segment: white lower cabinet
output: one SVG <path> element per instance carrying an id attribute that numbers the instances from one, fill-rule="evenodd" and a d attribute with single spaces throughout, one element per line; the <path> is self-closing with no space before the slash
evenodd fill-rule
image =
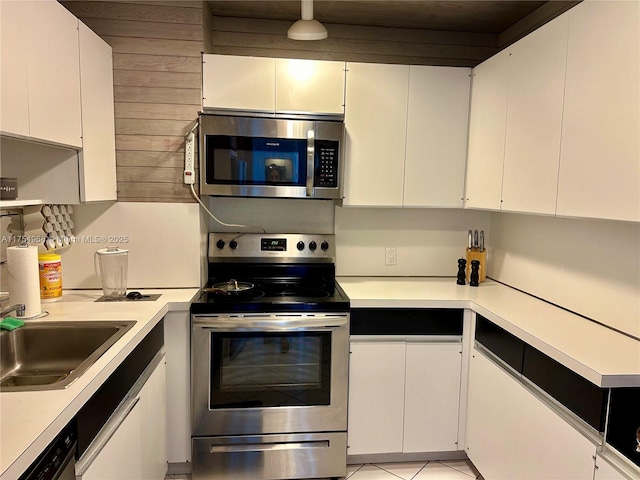
<path id="1" fill-rule="evenodd" d="M 115 412 L 76 466 L 76 479 L 83 480 L 163 480 L 167 472 L 166 437 L 166 364 L 163 356 L 149 377 L 144 374 L 141 378 L 148 378 L 140 389 L 137 383 L 132 389 L 131 394 Z"/>
<path id="2" fill-rule="evenodd" d="M 627 478 L 616 469 L 612 466 L 599 455 L 596 458 L 595 472 L 594 476 L 594 480 L 626 480 Z"/>
<path id="3" fill-rule="evenodd" d="M 474 349 L 470 358 L 466 440 L 467 455 L 486 480 L 551 479 L 592 480 L 594 473 L 594 460 L 596 445 L 563 419 L 529 391 L 513 377 L 482 353 Z"/>
<path id="4" fill-rule="evenodd" d="M 405 352 L 406 348 L 404 342 L 351 342 L 350 347 L 349 374 L 348 455 L 364 454 L 395 453 L 402 451 L 403 429 Z"/>
<path id="5" fill-rule="evenodd" d="M 461 343 L 406 343 L 405 400 L 403 453 L 450 451 L 458 450 L 458 433 L 460 386 L 462 347 Z"/>
<path id="6" fill-rule="evenodd" d="M 137 480 L 142 479 L 141 448 L 140 436 L 141 424 L 141 406 L 136 403 L 132 408 L 112 436 L 87 469 L 78 478 L 82 480 L 107 480 L 111 479 L 126 480 Z"/>
<path id="7" fill-rule="evenodd" d="M 351 338 L 350 353 L 348 439 L 348 455 L 450 451 L 457 450 L 458 421 L 462 343 L 412 342 L 403 340 L 361 341 Z"/>

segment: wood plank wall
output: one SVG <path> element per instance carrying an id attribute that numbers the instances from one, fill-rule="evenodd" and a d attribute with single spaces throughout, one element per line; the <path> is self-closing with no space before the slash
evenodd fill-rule
<path id="1" fill-rule="evenodd" d="M 184 159 L 184 136 L 194 125 L 201 106 L 201 54 L 209 43 L 210 21 L 204 17 L 210 16 L 208 5 L 198 0 L 155 1 L 135 0 L 107 1 L 73 1 L 60 2 L 112 46 L 113 54 L 117 176 L 119 201 L 193 202 L 189 188 L 182 183 Z"/>

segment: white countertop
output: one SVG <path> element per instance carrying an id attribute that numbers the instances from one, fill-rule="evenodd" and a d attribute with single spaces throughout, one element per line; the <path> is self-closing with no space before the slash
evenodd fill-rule
<path id="1" fill-rule="evenodd" d="M 43 309 L 50 313 L 44 320 L 59 321 L 98 320 L 135 320 L 136 324 L 108 350 L 84 373 L 66 389 L 34 392 L 0 392 L 0 477 L 4 480 L 15 480 L 22 474 L 66 424 L 72 419 L 83 405 L 164 316 L 169 310 L 188 310 L 192 299 L 198 289 L 164 289 L 159 290 L 140 290 L 146 294 L 162 294 L 157 301 L 93 302 L 102 295 L 102 291 L 64 291 L 61 301 L 54 303 L 43 303 Z"/>
<path id="2" fill-rule="evenodd" d="M 339 277 L 337 281 L 350 298 L 352 308 L 380 307 L 455 308 L 470 308 L 600 387 L 640 387 L 640 341 L 514 289 L 491 280 L 481 283 L 479 287 L 457 286 L 455 278 L 429 277 Z"/>

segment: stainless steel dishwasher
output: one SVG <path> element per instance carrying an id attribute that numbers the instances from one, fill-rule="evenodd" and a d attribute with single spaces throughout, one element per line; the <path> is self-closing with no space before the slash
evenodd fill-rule
<path id="1" fill-rule="evenodd" d="M 72 422 L 60 432 L 45 450 L 19 478 L 19 480 L 75 480 L 75 457 L 77 442 L 77 435 L 75 422 Z"/>

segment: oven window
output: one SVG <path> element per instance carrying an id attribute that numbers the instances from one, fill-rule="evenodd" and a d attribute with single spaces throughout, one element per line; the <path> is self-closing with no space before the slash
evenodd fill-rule
<path id="1" fill-rule="evenodd" d="M 206 157 L 207 166 L 206 171 L 206 184 L 261 185 L 305 186 L 306 181 L 306 139 L 276 139 L 255 137 L 206 135 L 205 139 Z"/>
<path id="2" fill-rule="evenodd" d="M 324 405 L 330 405 L 331 361 L 331 332 L 292 332 L 290 333 L 211 333 L 211 371 L 209 405 L 210 409 Z"/>

